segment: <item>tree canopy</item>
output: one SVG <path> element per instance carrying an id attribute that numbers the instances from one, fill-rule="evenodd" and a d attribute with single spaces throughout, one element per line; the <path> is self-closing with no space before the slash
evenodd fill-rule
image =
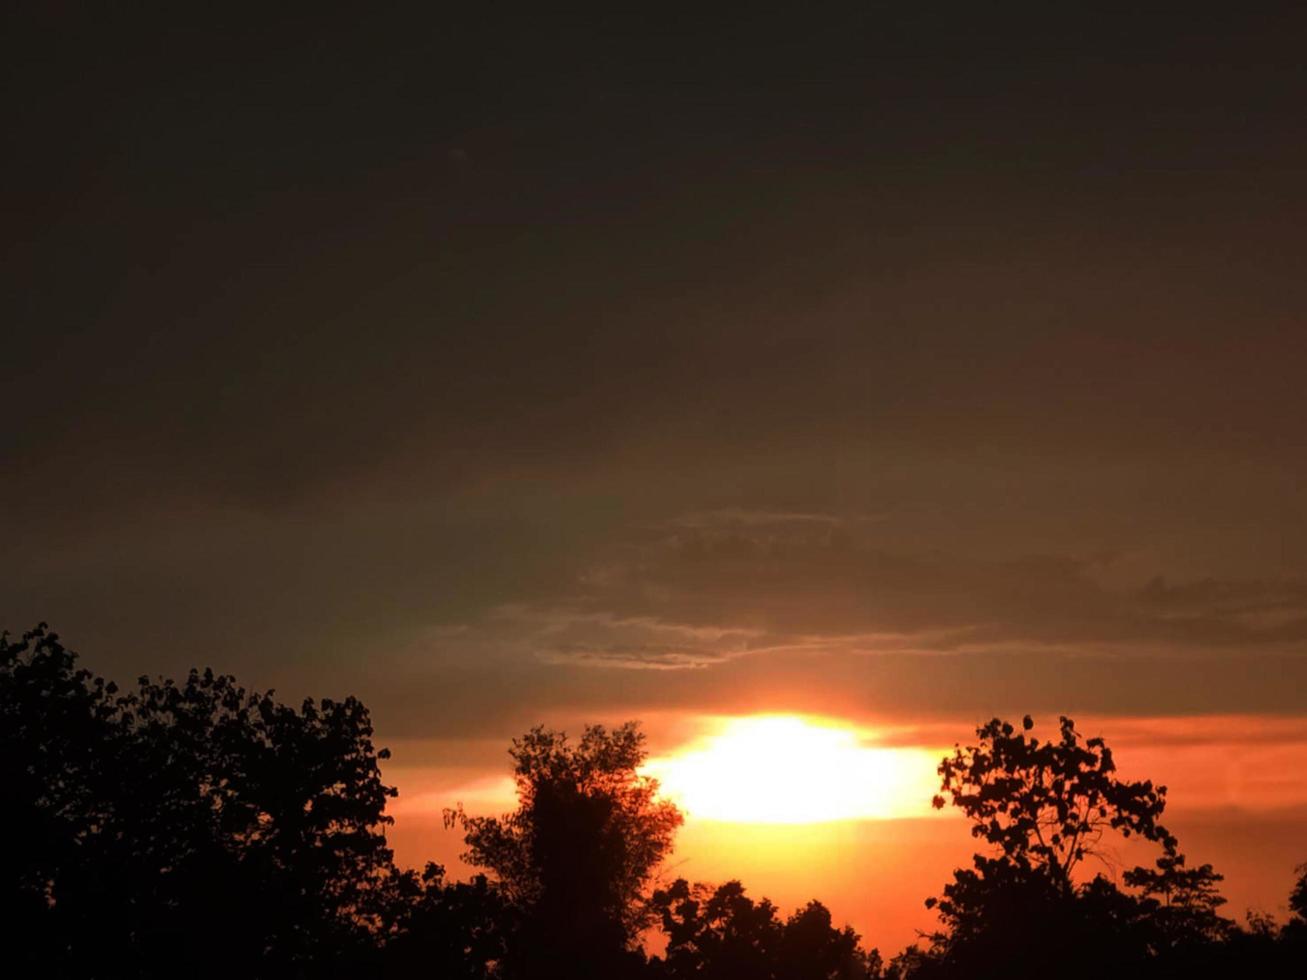
<path id="1" fill-rule="evenodd" d="M 940 763 L 941 792 L 932 803 L 944 807 L 946 794 L 971 822 L 971 834 L 989 845 L 989 852 L 975 855 L 972 868 L 958 869 L 940 897 L 926 900 L 938 912 L 944 929 L 933 937 L 923 974 L 983 975 L 1003 969 L 1008 977 L 1035 976 L 1056 968 L 1064 975 L 1093 976 L 1111 968 L 1143 969 L 1225 938 L 1233 925 L 1217 912 L 1224 901 L 1217 889 L 1222 877 L 1207 864 L 1188 868 L 1176 837 L 1160 822 L 1166 805 L 1166 786 L 1119 778 L 1112 753 L 1101 738 L 1083 739 L 1070 718 L 1060 718 L 1057 738 L 1042 741 L 1032 733 L 1034 721 L 1027 715 L 1019 728 L 996 718 L 977 729 L 977 744 L 958 748 Z M 1122 876 L 1123 889 L 1102 873 L 1090 877 L 1076 874 L 1088 857 L 1106 857 L 1112 835 L 1139 837 L 1157 846 L 1155 866 L 1130 868 Z M 1083 950 L 1071 963 L 1064 960 L 1067 948 Z"/>
<path id="2" fill-rule="evenodd" d="M 756 902 L 747 896 L 741 883 L 733 880 L 715 888 L 704 884 L 692 885 L 680 878 L 669 887 L 655 892 L 652 902 L 668 940 L 661 973 L 672 980 L 863 980 L 880 974 L 879 954 L 862 950 L 858 936 L 850 927 L 834 928 L 829 910 L 814 900 L 782 921 L 775 906 L 765 898 Z"/>
<path id="3" fill-rule="evenodd" d="M 244 962 L 289 976 L 310 973 L 322 961 L 355 955 L 385 913 L 391 857 L 384 834 L 386 801 L 395 793 L 381 781 L 368 712 L 356 699 L 305 701 L 296 709 L 277 702 L 272 693 L 248 692 L 228 676 L 193 670 L 181 684 L 144 678 L 127 694 L 80 668 L 55 635 L 41 626 L 15 642 L 0 638 L 0 734 L 4 785 L 19 787 L 17 809 L 5 808 L 6 839 L 15 842 L 5 883 L 5 908 L 33 939 L 30 957 L 70 976 L 89 975 L 106 960 L 141 963 L 138 975 L 226 975 Z"/>
<path id="4" fill-rule="evenodd" d="M 994 719 L 977 729 L 978 745 L 958 748 L 940 763 L 941 788 L 972 822 L 971 834 L 992 846 L 1013 868 L 1040 874 L 1059 890 L 1071 889 L 1074 870 L 1088 856 L 1097 854 L 1105 832 L 1114 831 L 1127 838 L 1134 834 L 1161 844 L 1168 854 L 1174 851 L 1176 840 L 1158 821 L 1165 807 L 1166 788 L 1147 781 L 1126 781 L 1117 777 L 1113 754 L 1100 737 L 1083 740 L 1070 718 L 1060 718 L 1058 739 L 1042 741 L 1030 734 L 1034 720 L 1026 715 L 1019 733 L 1011 723 Z M 937 809 L 946 805 L 943 794 L 932 800 Z"/>
<path id="5" fill-rule="evenodd" d="M 683 818 L 673 803 L 659 798 L 657 781 L 638 772 L 645 757 L 644 736 L 634 722 L 610 731 L 599 725 L 587 727 L 578 743 L 571 743 L 566 734 L 537 727 L 511 744 L 519 806 L 515 811 L 500 817 L 470 816 L 457 809 L 447 819 L 463 828 L 468 849 L 465 861 L 488 870 L 520 913 L 516 942 L 509 947 L 509 962 L 523 975 L 553 975 L 556 964 L 583 964 L 615 974 L 626 969 L 649 917 L 644 891 L 670 849 Z M 514 961 L 514 950 L 531 952 Z"/>

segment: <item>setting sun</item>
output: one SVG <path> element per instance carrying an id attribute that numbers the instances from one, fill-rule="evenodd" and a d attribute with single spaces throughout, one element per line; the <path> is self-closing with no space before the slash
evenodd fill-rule
<path id="1" fill-rule="evenodd" d="M 857 819 L 881 819 L 929 814 L 929 801 L 934 790 L 937 754 L 919 749 L 877 747 L 872 734 L 831 720 L 784 715 L 768 715 L 720 720 L 713 730 L 674 755 L 651 760 L 645 771 L 661 781 L 664 793 L 683 807 L 691 818 L 730 822 L 795 824 Z"/>

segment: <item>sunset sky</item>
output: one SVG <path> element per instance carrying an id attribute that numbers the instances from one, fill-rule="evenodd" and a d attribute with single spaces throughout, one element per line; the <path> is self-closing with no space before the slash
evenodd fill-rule
<path id="1" fill-rule="evenodd" d="M 922 903 L 974 849 L 960 817 L 929 812 L 933 761 L 991 715 L 1075 716 L 1083 732 L 1107 736 L 1125 773 L 1166 783 L 1183 850 L 1225 872 L 1231 914 L 1281 911 L 1307 843 L 1307 101 L 1301 45 L 1307 18 L 1292 5 L 1010 5 L 866 3 L 814 14 L 535 14 L 213 13 L 212 19 L 72 3 L 35 5 L 22 26 L 35 43 L 6 52 L 5 235 L 0 450 L 0 626 L 16 632 L 47 619 L 93 670 L 121 680 L 208 664 L 286 697 L 359 695 L 370 707 L 400 795 L 392 837 L 404 861 L 453 860 L 461 849 L 440 808 L 507 808 L 508 740 L 531 726 L 643 720 L 657 774 L 691 811 L 670 873 L 743 883 L 787 906 L 816 896 L 889 952 L 932 923 Z"/>

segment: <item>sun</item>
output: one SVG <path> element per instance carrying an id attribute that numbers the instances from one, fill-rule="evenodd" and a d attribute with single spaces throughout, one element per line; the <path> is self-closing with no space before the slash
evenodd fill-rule
<path id="1" fill-rule="evenodd" d="M 650 760 L 644 770 L 660 781 L 663 794 L 681 806 L 690 818 L 731 822 L 792 824 L 929 815 L 929 801 L 935 789 L 938 754 L 924 748 L 876 747 L 873 733 L 831 720 L 792 715 L 762 715 L 714 720 L 708 733 L 674 754 Z"/>

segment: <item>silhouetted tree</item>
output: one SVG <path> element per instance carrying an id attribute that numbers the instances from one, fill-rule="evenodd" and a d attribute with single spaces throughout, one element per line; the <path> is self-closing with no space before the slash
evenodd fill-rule
<path id="1" fill-rule="evenodd" d="M 849 925 L 840 930 L 833 927 L 831 912 L 820 902 L 814 900 L 793 913 L 785 922 L 782 938 L 780 962 L 776 980 L 869 980 L 881 974 L 881 960 L 878 950 L 863 950 L 858 935 Z"/>
<path id="2" fill-rule="evenodd" d="M 116 689 L 75 666 L 75 657 L 43 625 L 12 642 L 8 633 L 0 634 L 0 783 L 5 789 L 5 803 L 0 809 L 0 876 L 0 915 L 11 938 L 6 955 L 21 973 L 49 965 L 55 970 L 67 959 L 65 875 L 78 868 L 83 841 L 108 820 L 103 794 L 115 781 L 109 750 L 118 731 L 113 700 Z"/>
<path id="3" fill-rule="evenodd" d="M 1107 970 L 1134 971 L 1225 937 L 1231 925 L 1215 911 L 1223 901 L 1215 890 L 1220 878 L 1209 865 L 1186 869 L 1176 838 L 1160 823 L 1167 788 L 1145 781 L 1126 781 L 1117 777 L 1111 751 L 1100 738 L 1082 740 L 1071 719 L 1061 718 L 1058 739 L 1043 741 L 1029 734 L 1034 724 L 1027 715 L 1021 729 L 995 718 L 977 730 L 978 745 L 957 749 L 940 763 L 941 789 L 972 821 L 971 833 L 991 846 L 991 853 L 975 855 L 972 869 L 958 869 L 940 897 L 926 903 L 938 910 L 944 929 L 912 964 L 915 976 L 1024 977 L 1055 971 L 1062 976 L 1096 976 Z M 1123 879 L 1136 893 L 1126 893 L 1101 875 L 1083 883 L 1074 874 L 1087 857 L 1100 855 L 1108 832 L 1145 838 L 1163 851 L 1154 869 L 1134 868 Z M 936 808 L 946 805 L 944 794 L 933 798 Z"/>
<path id="4" fill-rule="evenodd" d="M 1109 968 L 1136 970 L 1146 964 L 1143 940 L 1136 933 L 1136 904 L 1103 878 L 1096 878 L 1080 890 L 1063 891 L 1047 878 L 999 859 L 977 855 L 972 868 L 957 870 L 936 904 L 944 930 L 931 936 L 931 946 L 912 959 L 913 978 L 1034 978 L 1053 971 L 1064 977 L 1091 977 Z"/>
<path id="5" fill-rule="evenodd" d="M 644 890 L 670 848 L 683 816 L 673 804 L 657 797 L 657 782 L 637 772 L 645 757 L 644 736 L 632 722 L 610 731 L 601 726 L 588 726 L 578 744 L 569 743 L 566 734 L 537 728 L 511 744 L 519 806 L 516 811 L 498 818 L 469 816 L 460 809 L 447 813 L 447 820 L 464 828 L 468 863 L 488 869 L 519 915 L 504 964 L 511 976 L 620 976 L 640 968 L 639 933 L 649 920 Z"/>
<path id="6" fill-rule="evenodd" d="M 668 940 L 664 960 L 654 963 L 661 975 L 676 980 L 861 980 L 880 975 L 880 960 L 877 952 L 866 953 L 859 945 L 859 936 L 850 928 L 834 929 L 829 911 L 820 902 L 811 902 L 782 923 L 773 904 L 765 898 L 755 903 L 737 880 L 715 888 L 701 884 L 692 886 L 680 878 L 668 888 L 656 891 L 651 902 Z"/>
<path id="7" fill-rule="evenodd" d="M 496 975 L 496 967 L 504 958 L 508 913 L 502 895 L 481 875 L 468 882 L 446 882 L 442 866 L 429 863 L 421 874 L 410 871 L 394 877 L 394 914 L 388 918 L 381 972 L 389 977 L 429 976 L 449 980 L 485 980 Z"/>
<path id="8" fill-rule="evenodd" d="M 1281 941 L 1298 967 L 1307 967 L 1307 864 L 1302 864 L 1296 870 L 1298 877 L 1289 898 L 1290 919 L 1284 928 Z"/>
<path id="9" fill-rule="evenodd" d="M 1151 952 L 1161 955 L 1169 951 L 1197 947 L 1220 942 L 1230 935 L 1234 923 L 1220 915 L 1218 909 L 1227 902 L 1219 893 L 1218 887 L 1224 876 L 1215 873 L 1210 863 L 1188 869 L 1182 854 L 1162 854 L 1153 869 L 1139 867 L 1126 871 L 1123 876 L 1124 883 L 1137 891 L 1138 915 L 1149 923 Z"/>
<path id="10" fill-rule="evenodd" d="M 5 904 L 28 929 L 23 949 L 53 975 L 74 976 L 308 976 L 368 957 L 388 909 L 388 884 L 394 866 L 383 834 L 385 801 L 395 792 L 381 783 L 367 710 L 355 699 L 306 701 L 297 709 L 279 704 L 270 693 L 247 692 L 230 677 L 192 671 L 183 684 L 145 679 L 128 695 L 74 665 L 74 656 L 42 626 L 16 643 L 0 639 L 0 732 L 5 784 L 20 786 L 17 808 L 5 814 L 7 841 L 22 841 L 5 863 Z"/>
<path id="11" fill-rule="evenodd" d="M 1307 924 L 1307 864 L 1302 864 L 1296 870 L 1298 877 L 1289 899 L 1289 908 L 1295 919 Z"/>
<path id="12" fill-rule="evenodd" d="M 665 974 L 673 978 L 701 977 L 705 980 L 761 980 L 772 976 L 779 958 L 782 930 L 772 903 L 765 898 L 756 903 L 745 895 L 743 886 L 737 881 L 728 882 L 715 889 L 703 884 L 692 886 L 684 879 L 679 879 L 668 888 L 656 891 L 651 902 L 666 935 Z"/>
<path id="13" fill-rule="evenodd" d="M 1001 861 L 1020 871 L 1030 871 L 1046 879 L 1056 889 L 1068 893 L 1077 864 L 1096 852 L 1104 831 L 1110 829 L 1128 838 L 1134 833 L 1173 851 L 1176 841 L 1158 821 L 1165 806 L 1166 787 L 1155 787 L 1151 781 L 1127 782 L 1116 777 L 1113 754 L 1100 737 L 1082 741 L 1070 718 L 1060 718 L 1060 739 L 1043 741 L 1025 734 L 1034 727 L 1031 717 L 1023 718 L 1023 732 L 1016 732 L 1012 724 L 994 719 L 977 730 L 978 746 L 957 749 L 938 766 L 943 790 L 972 822 L 971 834 L 995 847 Z M 937 795 L 932 802 L 937 809 L 945 806 L 945 796 Z"/>

